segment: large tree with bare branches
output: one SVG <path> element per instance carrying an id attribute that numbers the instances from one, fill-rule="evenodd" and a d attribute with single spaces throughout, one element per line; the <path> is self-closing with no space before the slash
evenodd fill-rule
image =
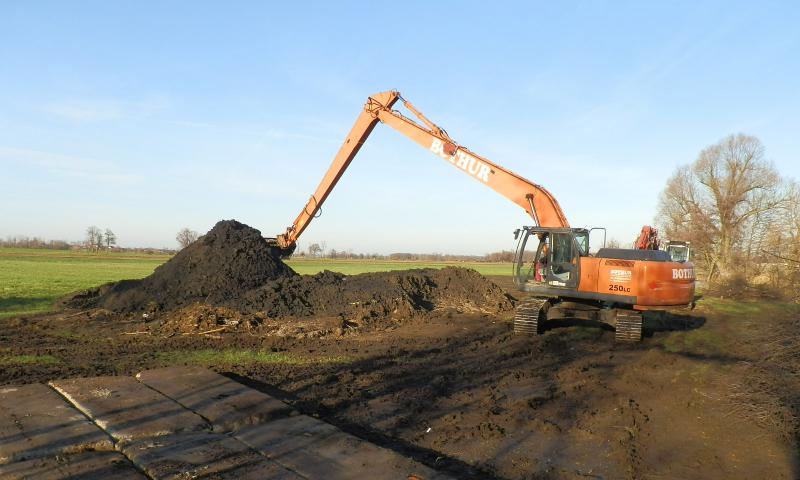
<path id="1" fill-rule="evenodd" d="M 763 145 L 757 137 L 740 134 L 730 136 L 703 150 L 692 164 L 679 167 L 669 180 L 660 198 L 658 223 L 670 239 L 691 240 L 698 261 L 706 268 L 709 281 L 723 280 L 735 274 L 747 274 L 747 268 L 754 256 L 760 251 L 770 232 L 776 226 L 776 217 L 785 205 L 787 193 L 779 174 L 772 164 L 765 158 Z"/>

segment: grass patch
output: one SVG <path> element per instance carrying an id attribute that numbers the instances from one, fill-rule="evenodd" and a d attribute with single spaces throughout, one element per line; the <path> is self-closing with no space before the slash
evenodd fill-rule
<path id="1" fill-rule="evenodd" d="M 765 316 L 769 317 L 776 315 L 796 314 L 800 313 L 800 305 L 794 303 L 763 300 L 765 301 L 748 301 L 716 298 L 712 297 L 704 297 L 698 303 L 698 307 L 702 310 L 738 317 Z"/>
<path id="2" fill-rule="evenodd" d="M 794 303 L 765 300 L 745 300 L 725 299 L 707 296 L 701 299 L 691 316 L 705 316 L 705 324 L 695 329 L 671 332 L 660 342 L 666 352 L 688 354 L 722 358 L 751 358 L 754 354 L 754 350 L 746 345 L 753 337 L 754 332 L 764 328 L 762 324 L 770 324 L 772 329 L 780 327 L 800 314 L 800 305 Z"/>
<path id="3" fill-rule="evenodd" d="M 39 313 L 49 311 L 57 299 L 71 292 L 126 278 L 141 278 L 150 274 L 159 265 L 168 259 L 167 255 L 132 254 L 128 253 L 97 253 L 28 249 L 10 249 L 0 248 L 0 318 Z"/>
<path id="4" fill-rule="evenodd" d="M 59 358 L 49 355 L 0 355 L 0 365 L 30 365 L 35 364 L 40 365 L 55 364 L 62 363 Z"/>
<path id="5" fill-rule="evenodd" d="M 204 349 L 205 350 L 160 352 L 156 355 L 158 359 L 169 364 L 188 364 L 208 366 L 213 365 L 235 365 L 270 364 L 304 365 L 319 364 L 342 363 L 349 361 L 348 357 L 340 356 L 305 357 L 287 353 L 244 349 L 228 349 L 224 350 Z"/>
<path id="6" fill-rule="evenodd" d="M 665 350 L 671 353 L 688 353 L 698 355 L 711 356 L 722 355 L 725 351 L 725 342 L 721 334 L 717 332 L 701 328 L 699 329 L 681 332 L 673 332 L 664 340 L 663 345 Z"/>

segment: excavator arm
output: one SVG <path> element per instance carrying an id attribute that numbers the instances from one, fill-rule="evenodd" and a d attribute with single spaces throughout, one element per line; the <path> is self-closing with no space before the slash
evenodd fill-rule
<path id="1" fill-rule="evenodd" d="M 396 91 L 387 91 L 369 97 L 362 111 L 318 187 L 292 225 L 274 241 L 283 252 L 292 252 L 299 237 L 318 213 L 321 207 L 378 122 L 385 123 L 480 182 L 491 188 L 523 208 L 537 225 L 544 227 L 570 227 L 556 199 L 544 188 L 472 152 L 452 140 L 446 132 L 428 119 Z M 397 100 L 402 101 L 405 107 L 417 117 L 421 124 L 392 109 Z"/>
<path id="2" fill-rule="evenodd" d="M 659 250 L 661 246 L 661 242 L 659 238 L 658 230 L 652 226 L 646 225 L 642 227 L 639 237 L 634 243 L 634 249 L 641 250 Z"/>

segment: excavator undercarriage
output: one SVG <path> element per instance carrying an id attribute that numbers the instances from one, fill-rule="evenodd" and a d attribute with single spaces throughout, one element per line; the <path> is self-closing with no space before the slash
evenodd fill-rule
<path id="1" fill-rule="evenodd" d="M 562 320 L 572 321 L 576 320 L 585 321 L 591 324 L 607 325 L 614 328 L 616 342 L 637 342 L 642 339 L 643 329 L 643 312 L 622 308 L 605 307 L 589 302 L 578 302 L 552 298 L 528 297 L 517 307 L 513 321 L 514 333 L 522 335 L 537 335 L 543 333 L 547 326 L 547 322 Z"/>

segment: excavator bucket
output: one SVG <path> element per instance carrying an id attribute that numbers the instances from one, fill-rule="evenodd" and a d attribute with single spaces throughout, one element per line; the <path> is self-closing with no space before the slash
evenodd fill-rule
<path id="1" fill-rule="evenodd" d="M 271 250 L 272 254 L 281 258 L 288 258 L 293 254 L 296 249 L 296 243 L 291 244 L 289 247 L 282 247 L 278 242 L 277 238 L 273 237 L 264 237 L 264 239 Z"/>

